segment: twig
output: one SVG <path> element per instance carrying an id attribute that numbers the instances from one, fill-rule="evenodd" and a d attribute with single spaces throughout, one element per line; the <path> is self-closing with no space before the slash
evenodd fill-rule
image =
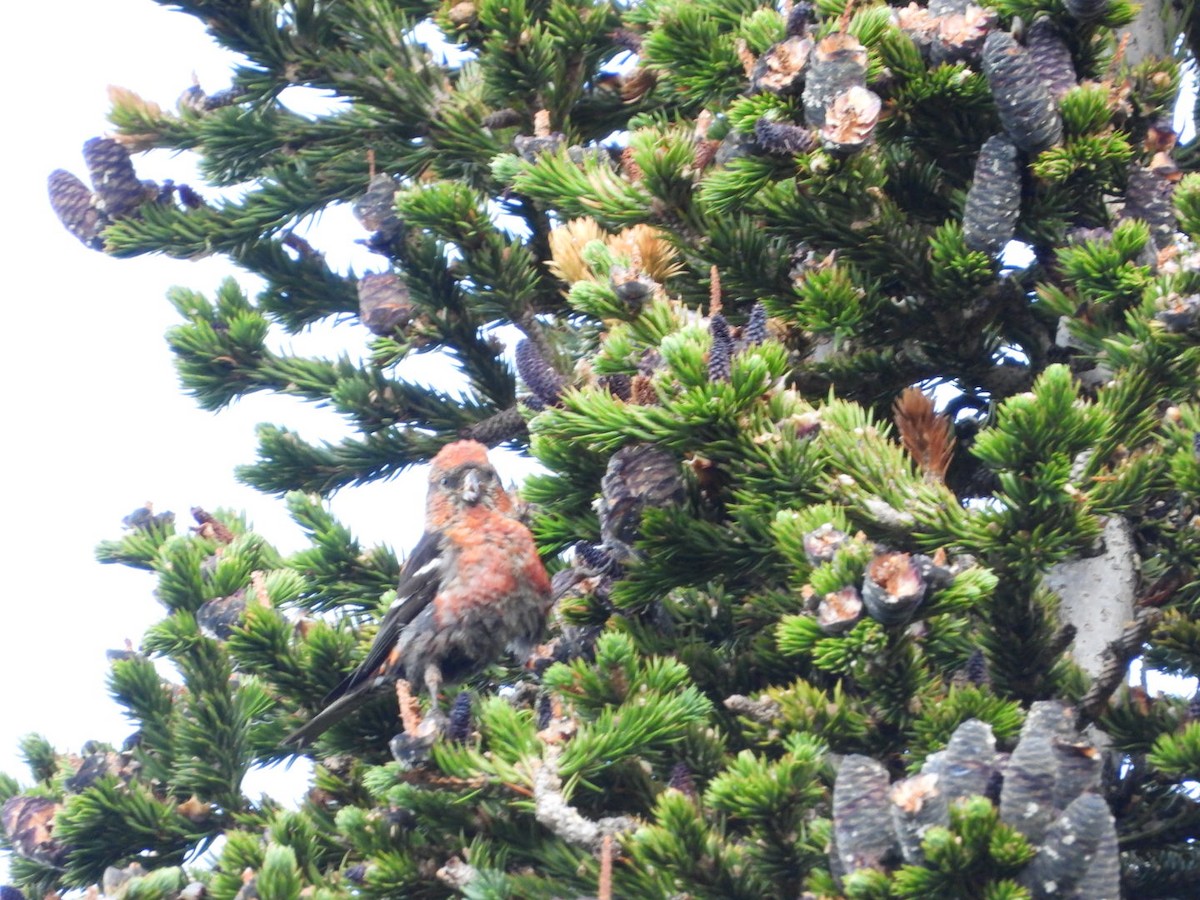
<path id="1" fill-rule="evenodd" d="M 612 878 L 613 846 L 611 834 L 604 834 L 602 841 L 600 864 L 600 869 L 597 896 L 597 900 L 612 900 Z"/>
<path id="2" fill-rule="evenodd" d="M 1130 662 L 1137 656 L 1153 628 L 1162 620 L 1162 610 L 1152 607 L 1141 607 L 1135 610 L 1134 619 L 1127 623 L 1121 636 L 1106 647 L 1102 655 L 1102 668 L 1089 689 L 1080 702 L 1076 724 L 1080 731 L 1094 721 L 1103 713 L 1109 699 L 1125 679 Z"/>

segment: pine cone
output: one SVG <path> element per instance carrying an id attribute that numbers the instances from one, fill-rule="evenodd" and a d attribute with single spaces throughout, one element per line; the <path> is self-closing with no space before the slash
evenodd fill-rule
<path id="1" fill-rule="evenodd" d="M 57 865 L 64 859 L 67 848 L 56 842 L 53 836 L 55 818 L 62 805 L 48 798 L 29 795 L 17 795 L 7 800 L 0 809 L 0 821 L 12 851 L 21 857 L 51 865 Z"/>
<path id="2" fill-rule="evenodd" d="M 516 126 L 520 124 L 524 121 L 524 117 L 516 110 L 511 108 L 504 108 L 491 112 L 483 118 L 482 123 L 485 127 L 493 130 Z"/>
<path id="3" fill-rule="evenodd" d="M 557 151 L 565 142 L 565 136 L 561 133 L 556 132 L 541 136 L 520 135 L 514 138 L 513 145 L 518 155 L 527 162 L 535 164 L 539 156 Z"/>
<path id="4" fill-rule="evenodd" d="M 995 19 L 995 13 L 970 2 L 938 2 L 934 1 L 929 4 L 929 12 L 935 17 L 936 27 L 931 36 L 930 47 L 930 59 L 935 64 L 949 64 L 961 61 L 974 61 L 978 59 L 986 37 Z"/>
<path id="5" fill-rule="evenodd" d="M 1062 138 L 1062 123 L 1056 105 L 1029 54 L 1007 32 L 995 31 L 988 35 L 983 48 L 982 68 L 989 83 L 1000 120 L 1008 136 L 1017 147 L 1027 152 L 1036 153 L 1060 142 Z"/>
<path id="6" fill-rule="evenodd" d="M 893 854 L 897 841 L 892 825 L 889 803 L 889 777 L 882 765 L 869 757 L 852 754 L 843 758 L 835 779 L 832 801 L 834 847 L 841 870 L 848 874 L 863 868 L 881 868 L 884 861 Z"/>
<path id="7" fill-rule="evenodd" d="M 86 246 L 95 250 L 103 250 L 103 241 L 100 236 L 103 231 L 111 222 L 105 213 L 96 206 L 96 198 L 86 185 L 70 172 L 60 169 L 52 172 L 48 178 L 48 193 L 51 206 L 57 216 L 66 229 Z"/>
<path id="8" fill-rule="evenodd" d="M 1103 17 L 1109 9 L 1109 0 L 1064 0 L 1064 5 L 1069 14 L 1081 22 L 1091 22 Z"/>
<path id="9" fill-rule="evenodd" d="M 1049 91 L 1051 97 L 1056 101 L 1078 84 L 1071 55 L 1054 22 L 1047 17 L 1041 17 L 1030 26 L 1026 39 L 1026 47 L 1030 58 Z"/>
<path id="10" fill-rule="evenodd" d="M 391 175 L 380 173 L 372 177 L 364 194 L 354 201 L 352 208 L 353 213 L 363 227 L 370 231 L 392 231 L 400 225 L 394 205 L 397 191 L 397 184 Z"/>
<path id="11" fill-rule="evenodd" d="M 544 404 L 548 406 L 556 405 L 559 398 L 566 386 L 566 381 L 543 357 L 537 345 L 527 339 L 521 339 L 516 348 L 515 355 L 518 372 L 533 395 Z"/>
<path id="12" fill-rule="evenodd" d="M 1075 890 L 1088 875 L 1093 863 L 1105 861 L 1097 853 L 1104 844 L 1115 849 L 1116 839 L 1115 822 L 1107 804 L 1098 794 L 1085 793 L 1074 800 L 1046 832 L 1039 853 L 1022 874 L 1021 882 L 1032 890 L 1034 897 L 1085 897 L 1090 898 L 1119 897 L 1119 877 L 1107 885 L 1094 884 L 1085 894 Z M 1047 890 L 1045 885 L 1054 885 L 1053 890 Z M 1115 857 L 1115 853 L 1102 856 Z"/>
<path id="13" fill-rule="evenodd" d="M 781 96 L 799 95 L 805 88 L 805 75 L 813 49 L 813 40 L 803 36 L 792 36 L 771 46 L 758 59 L 751 76 L 751 92 L 756 93 L 769 93 Z"/>
<path id="14" fill-rule="evenodd" d="M 1055 787 L 1057 764 L 1052 743 L 1058 729 L 1043 716 L 1031 711 L 1021 734 L 1020 740 L 1010 759 L 1005 774 L 1000 800 L 1000 819 L 1018 830 L 1034 843 L 1039 843 L 1055 816 Z"/>
<path id="15" fill-rule="evenodd" d="M 936 767 L 939 778 L 939 789 L 946 804 L 972 796 L 985 793 L 996 761 L 995 742 L 991 727 L 985 723 L 973 719 L 962 723 L 952 735 Z"/>
<path id="16" fill-rule="evenodd" d="M 810 26 L 816 22 L 816 9 L 814 5 L 803 0 L 794 4 L 786 19 L 786 30 L 789 37 L 802 37 L 806 35 Z"/>
<path id="17" fill-rule="evenodd" d="M 893 625 L 908 621 L 925 597 L 927 585 L 908 553 L 888 552 L 876 555 L 867 567 L 862 586 L 862 598 L 868 613 L 877 621 L 885 625 Z"/>
<path id="18" fill-rule="evenodd" d="M 863 604 L 860 593 L 856 587 L 849 585 L 837 591 L 825 594 L 819 602 L 816 612 L 817 623 L 823 633 L 829 635 L 842 634 L 854 627 L 863 617 Z"/>
<path id="19" fill-rule="evenodd" d="M 827 112 L 837 99 L 854 87 L 865 88 L 865 79 L 868 59 L 866 49 L 854 36 L 847 33 L 835 33 L 821 40 L 814 49 L 803 93 L 806 122 L 811 126 L 818 127 L 825 125 Z"/>
<path id="20" fill-rule="evenodd" d="M 525 420 L 517 405 L 501 411 L 462 429 L 459 434 L 460 439 L 474 440 L 489 446 L 495 446 L 525 434 L 527 430 Z M 537 411 L 545 408 L 540 407 Z"/>
<path id="21" fill-rule="evenodd" d="M 1167 331 L 1173 333 L 1185 333 L 1195 329 L 1200 319 L 1200 295 L 1194 294 L 1182 297 L 1174 293 L 1169 299 L 1170 305 L 1166 308 L 1156 313 L 1155 319 L 1163 324 Z"/>
<path id="22" fill-rule="evenodd" d="M 882 103 L 880 97 L 864 87 L 855 86 L 837 96 L 825 112 L 823 125 L 820 131 L 822 146 L 830 152 L 846 155 L 859 151 L 870 142 L 882 109 Z"/>
<path id="23" fill-rule="evenodd" d="M 90 178 L 101 206 L 109 216 L 115 219 L 133 214 L 147 197 L 147 189 L 137 176 L 127 150 L 116 141 L 106 138 L 92 138 L 83 145 L 83 155 L 89 171 Z"/>
<path id="24" fill-rule="evenodd" d="M 849 536 L 844 532 L 834 527 L 832 523 L 827 522 L 803 535 L 803 546 L 806 557 L 813 566 L 817 566 L 832 560 L 837 552 L 846 542 Z"/>
<path id="25" fill-rule="evenodd" d="M 999 253 L 1013 236 L 1020 210 L 1021 179 L 1016 146 L 1004 136 L 996 135 L 985 141 L 976 162 L 974 179 L 968 191 L 963 217 L 964 238 L 968 248 L 993 254 Z"/>
<path id="26" fill-rule="evenodd" d="M 1129 170 L 1125 198 L 1125 206 L 1119 218 L 1126 219 L 1135 218 L 1144 220 L 1150 227 L 1155 245 L 1161 249 L 1172 242 L 1176 228 L 1176 220 L 1172 200 L 1174 189 L 1173 183 L 1149 169 L 1133 163 Z"/>
<path id="27" fill-rule="evenodd" d="M 1100 754 L 1073 729 L 1075 711 L 1061 702 L 1033 703 L 1014 754 L 1006 762 L 997 754 L 990 725 L 973 719 L 962 723 L 954 732 L 945 750 L 928 755 L 919 774 L 888 787 L 886 770 L 877 762 L 862 756 L 846 756 L 842 762 L 834 785 L 831 869 L 839 877 L 866 866 L 883 869 L 897 843 L 905 863 L 916 866 L 925 863 L 921 842 L 930 826 L 949 825 L 949 805 L 971 796 L 987 795 L 1003 769 L 1004 796 L 1000 802 L 1002 820 L 1020 830 L 1040 851 L 1019 877 L 1035 898 L 1066 897 L 1113 900 L 1119 898 L 1119 858 L 1114 821 L 1106 803 L 1095 791 L 1094 768 L 1090 763 L 1082 779 L 1077 760 L 1098 758 Z M 1049 751 L 1054 746 L 1069 748 L 1070 761 Z"/>
<path id="28" fill-rule="evenodd" d="M 605 545 L 617 559 L 626 559 L 633 556 L 632 544 L 639 538 L 642 515 L 645 509 L 682 503 L 685 493 L 679 462 L 672 453 L 650 444 L 636 444 L 618 450 L 610 459 L 601 483 L 602 494 L 599 509 L 601 535 Z"/>
<path id="29" fill-rule="evenodd" d="M 394 272 L 367 273 L 358 282 L 359 313 L 360 321 L 373 333 L 382 336 L 392 336 L 397 329 L 406 326 L 413 318 L 415 307 L 411 301 L 407 284 Z"/>

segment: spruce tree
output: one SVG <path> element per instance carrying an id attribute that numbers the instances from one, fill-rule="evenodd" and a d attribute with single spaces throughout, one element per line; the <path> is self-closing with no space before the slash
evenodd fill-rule
<path id="1" fill-rule="evenodd" d="M 1170 124 L 1183 70 L 1179 58 L 1135 55 L 1120 36 L 1136 12 L 1128 0 L 931 0 L 928 6 L 721 0 L 405 0 L 171 0 L 243 59 L 229 85 L 190 89 L 175 110 L 115 94 L 112 137 L 86 143 L 87 176 L 51 174 L 51 204 L 85 246 L 118 256 L 222 254 L 267 283 L 253 299 L 232 279 L 210 296 L 182 287 L 170 295 L 182 322 L 168 335 L 184 388 L 207 410 L 263 390 L 333 406 L 357 432 L 338 444 L 312 445 L 282 425 L 261 426 L 259 456 L 237 476 L 285 502 L 312 546 L 286 558 L 233 514 L 198 512 L 194 530 L 147 512 L 98 549 L 100 560 L 147 570 L 165 615 L 111 670 L 110 691 L 137 727 L 131 740 L 63 752 L 34 737 L 22 747 L 32 773 L 0 780 L 13 880 L 28 897 L 96 884 L 119 897 L 905 898 L 1184 897 L 1200 872 L 1200 709 L 1186 698 L 1130 685 L 1130 665 L 1192 679 L 1200 674 L 1200 178 Z M 363 547 L 321 498 L 419 464 L 458 436 L 529 452 L 544 468 L 521 486 L 522 510 L 554 575 L 556 602 L 544 642 L 530 660 L 506 659 L 439 699 L 450 723 L 430 746 L 410 738 L 418 711 L 385 695 L 302 751 L 316 762 L 310 790 L 297 809 L 243 794 L 246 771 L 297 755 L 280 742 L 363 655 L 403 562 L 388 549 Z M 351 204 L 378 263 L 371 273 L 336 272 L 293 228 L 333 204 Z M 333 361 L 272 351 L 267 337 L 356 316 L 374 336 Z M 146 185 L 136 177 L 136 154 L 152 147 L 194 151 L 209 185 Z M 396 370 L 423 353 L 449 356 L 462 381 L 436 388 Z M 339 101 L 318 117 L 290 112 L 283 92 L 296 85 L 326 90 Z M 1190 8 L 1168 37 L 1196 44 Z M 433 22 L 441 45 L 422 45 L 413 30 Z"/>

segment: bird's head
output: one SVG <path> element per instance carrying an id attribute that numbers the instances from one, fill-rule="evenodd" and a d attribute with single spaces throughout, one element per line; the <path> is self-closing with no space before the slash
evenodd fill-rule
<path id="1" fill-rule="evenodd" d="M 476 441 L 458 441 L 445 446 L 432 461 L 430 476 L 429 506 L 449 504 L 450 509 L 441 509 L 442 514 L 475 506 L 484 506 L 504 512 L 511 511 L 511 503 L 494 468 L 489 461 L 485 447 Z"/>

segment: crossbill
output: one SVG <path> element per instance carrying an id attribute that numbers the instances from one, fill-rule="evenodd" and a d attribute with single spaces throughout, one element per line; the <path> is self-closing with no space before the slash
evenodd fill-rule
<path id="1" fill-rule="evenodd" d="M 434 701 L 443 682 L 461 682 L 496 660 L 507 648 L 520 659 L 527 658 L 542 630 L 551 600 L 550 582 L 528 528 L 514 517 L 514 507 L 481 443 L 465 440 L 446 445 L 431 462 L 424 534 L 405 562 L 397 587 L 397 597 L 386 613 L 364 661 L 325 697 L 321 711 L 284 741 L 302 748 L 373 695 L 401 679 L 423 682 Z"/>

